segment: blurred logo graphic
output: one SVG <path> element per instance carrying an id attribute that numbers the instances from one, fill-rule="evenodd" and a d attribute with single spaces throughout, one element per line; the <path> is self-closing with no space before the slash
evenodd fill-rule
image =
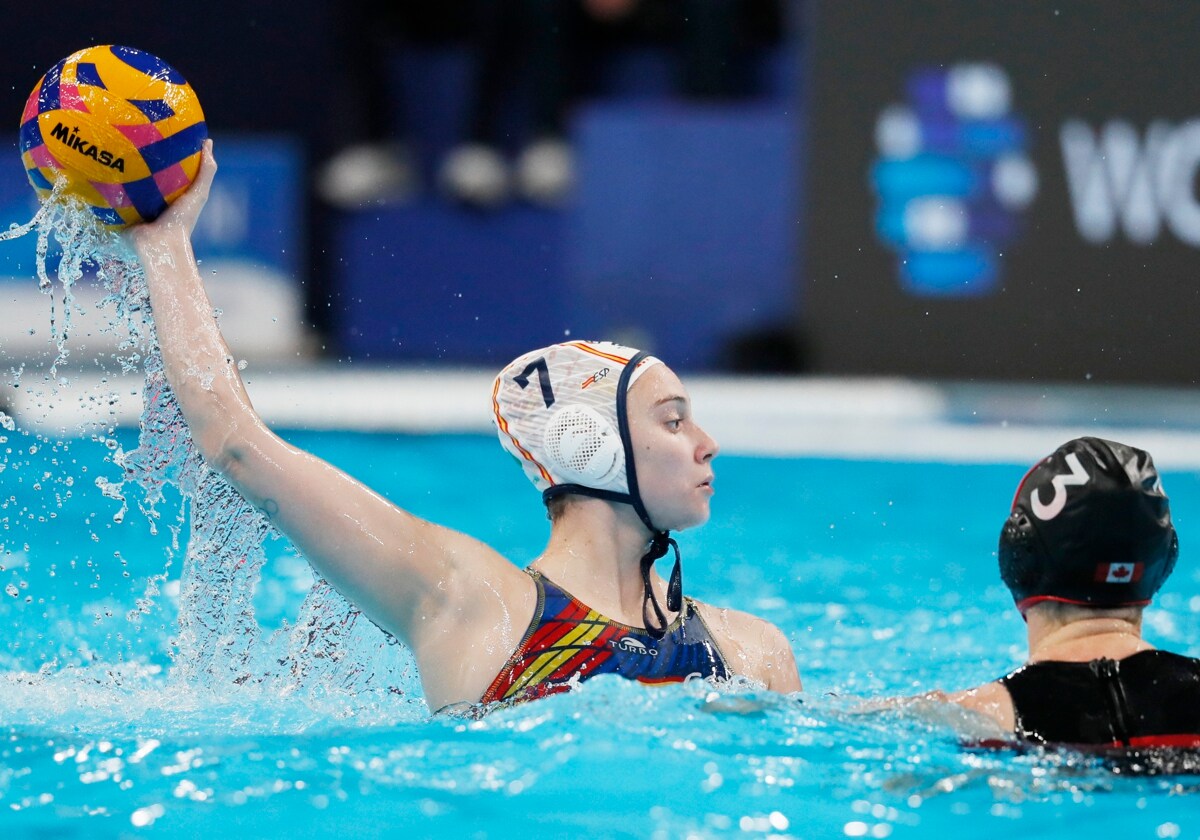
<path id="1" fill-rule="evenodd" d="M 1011 86 L 1005 70 L 993 64 L 975 63 L 913 71 L 906 83 L 907 102 L 886 107 L 876 121 L 876 142 L 879 154 L 871 168 L 870 181 L 878 199 L 875 227 L 880 240 L 897 253 L 899 281 L 915 295 L 935 297 L 981 296 L 997 289 L 1002 252 L 1020 233 L 1020 214 L 1032 201 L 1038 189 L 1037 173 L 1027 154 L 1029 140 L 1023 119 L 1011 112 Z"/>

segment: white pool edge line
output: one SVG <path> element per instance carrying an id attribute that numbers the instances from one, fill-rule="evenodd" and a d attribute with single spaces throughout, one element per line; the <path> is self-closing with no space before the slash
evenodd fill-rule
<path id="1" fill-rule="evenodd" d="M 1020 422 L 955 422 L 946 391 L 934 385 L 897 379 L 686 377 L 698 420 L 720 443 L 726 454 L 975 463 L 1029 463 L 1068 439 L 1087 434 L 1121 440 L 1150 450 L 1163 469 L 1200 469 L 1200 415 L 1195 429 L 1157 427 L 1149 423 L 1074 423 L 1051 417 Z M 405 433 L 492 433 L 490 397 L 493 373 L 473 370 L 396 371 L 321 367 L 245 374 L 248 392 L 265 421 L 274 428 Z M 54 388 L 29 376 L 21 389 L 5 389 L 4 401 L 21 426 L 51 436 L 75 436 L 83 429 L 136 425 L 141 412 L 141 375 L 105 376 L 81 372 L 64 374 Z"/>

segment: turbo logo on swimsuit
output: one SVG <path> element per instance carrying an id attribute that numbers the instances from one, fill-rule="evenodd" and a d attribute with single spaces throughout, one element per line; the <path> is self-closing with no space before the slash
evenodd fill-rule
<path id="1" fill-rule="evenodd" d="M 653 656 L 658 656 L 658 650 L 653 648 L 648 648 L 645 644 L 634 638 L 627 636 L 618 640 L 614 640 L 609 643 L 615 649 L 631 653 Z"/>
<path id="2" fill-rule="evenodd" d="M 59 121 L 51 131 L 51 136 L 82 155 L 97 161 L 103 165 L 117 171 L 124 172 L 125 167 L 123 158 L 115 156 L 112 152 L 100 149 L 97 145 L 79 136 L 77 127 L 69 129 Z"/>

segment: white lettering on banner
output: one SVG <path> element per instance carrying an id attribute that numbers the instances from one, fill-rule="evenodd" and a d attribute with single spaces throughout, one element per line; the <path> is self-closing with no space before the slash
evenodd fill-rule
<path id="1" fill-rule="evenodd" d="M 1174 131 L 1166 150 L 1172 158 L 1164 167 L 1164 171 L 1173 173 L 1169 180 L 1159 187 L 1166 198 L 1168 223 L 1174 233 L 1184 242 L 1195 247 L 1200 247 L 1200 205 L 1195 190 L 1195 180 L 1200 164 L 1200 119 L 1191 119 Z"/>
<path id="2" fill-rule="evenodd" d="M 1147 127 L 1143 141 L 1137 128 L 1124 120 L 1109 120 L 1098 133 L 1082 120 L 1068 120 L 1062 126 L 1060 137 L 1073 213 L 1081 237 L 1098 245 L 1112 240 L 1119 227 L 1132 242 L 1146 246 L 1156 240 L 1164 223 L 1173 234 L 1186 244 L 1200 248 L 1200 206 L 1193 186 L 1200 164 L 1200 119 L 1190 120 L 1177 127 L 1159 120 Z"/>

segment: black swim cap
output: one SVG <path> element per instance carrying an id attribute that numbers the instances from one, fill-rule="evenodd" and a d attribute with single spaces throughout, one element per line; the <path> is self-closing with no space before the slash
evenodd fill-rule
<path id="1" fill-rule="evenodd" d="M 1178 553 L 1178 540 L 1170 518 L 1169 503 L 1149 453 L 1117 442 L 1088 437 L 1071 440 L 1032 468 L 1019 485 L 999 542 L 999 571 L 1022 613 L 1034 603 L 1049 600 L 1099 607 L 1146 605 L 1172 572 Z"/>

